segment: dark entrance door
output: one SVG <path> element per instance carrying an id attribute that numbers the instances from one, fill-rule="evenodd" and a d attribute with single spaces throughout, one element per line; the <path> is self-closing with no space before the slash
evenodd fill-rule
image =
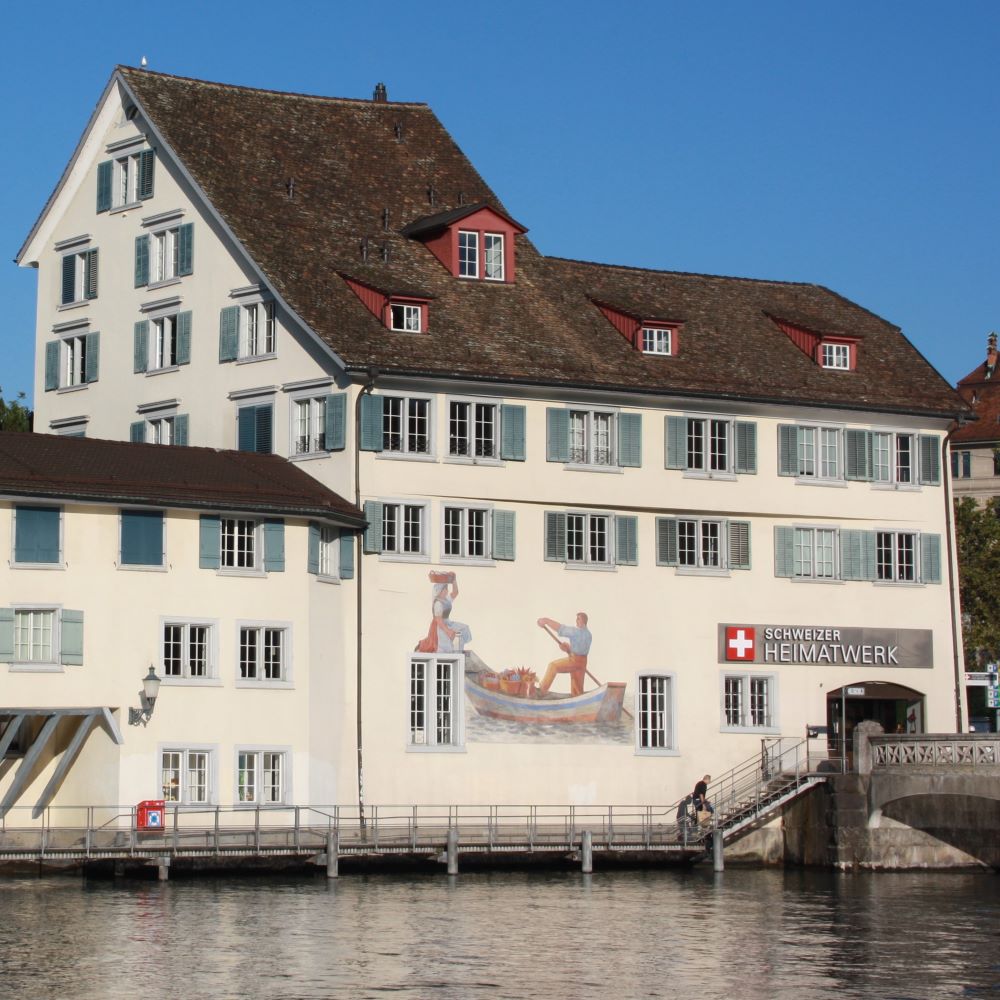
<path id="1" fill-rule="evenodd" d="M 827 696 L 827 724 L 829 728 L 829 749 L 831 757 L 851 758 L 853 750 L 853 732 L 858 723 L 868 720 L 878 722 L 886 733 L 924 733 L 924 697 L 922 693 L 903 686 L 880 681 L 856 682 L 829 692 Z"/>

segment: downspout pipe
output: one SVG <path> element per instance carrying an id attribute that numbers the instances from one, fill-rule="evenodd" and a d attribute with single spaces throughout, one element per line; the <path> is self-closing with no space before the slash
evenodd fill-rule
<path id="1" fill-rule="evenodd" d="M 963 723 L 963 688 L 964 672 L 959 653 L 960 647 L 960 611 L 958 583 L 956 579 L 953 501 L 950 456 L 950 443 L 952 435 L 965 423 L 960 416 L 955 425 L 945 436 L 942 443 L 942 477 L 944 498 L 948 564 L 948 582 L 950 599 L 955 699 L 955 719 L 956 733 L 961 733 L 965 731 Z"/>
<path id="2" fill-rule="evenodd" d="M 363 706 L 362 691 L 363 669 L 363 548 L 364 530 L 356 535 L 356 735 L 357 757 L 357 793 L 359 824 L 363 837 L 366 827 L 363 758 Z M 355 402 L 354 425 L 354 462 L 355 506 L 361 509 L 360 462 L 360 441 L 361 435 L 360 416 L 363 397 L 374 389 L 379 371 L 374 365 L 367 369 L 366 380 L 358 394 Z"/>

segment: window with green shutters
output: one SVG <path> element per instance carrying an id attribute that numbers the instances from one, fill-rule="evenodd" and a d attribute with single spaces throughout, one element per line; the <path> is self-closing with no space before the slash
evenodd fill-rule
<path id="1" fill-rule="evenodd" d="M 465 561 L 513 560 L 515 556 L 515 512 L 496 510 L 483 506 L 443 503 L 442 508 L 442 526 L 441 559 L 446 562 Z"/>
<path id="2" fill-rule="evenodd" d="M 220 313 L 219 362 L 225 362 L 251 358 L 264 358 L 274 356 L 277 346 L 277 330 L 275 304 L 273 299 L 224 307 Z"/>
<path id="3" fill-rule="evenodd" d="M 146 419 L 133 422 L 130 426 L 129 440 L 134 443 L 145 443 L 184 446 L 189 445 L 189 414 L 161 414 L 157 413 L 149 415 Z"/>
<path id="4" fill-rule="evenodd" d="M 99 256 L 97 248 L 91 248 L 64 255 L 61 260 L 61 284 L 60 305 L 70 305 L 96 298 L 98 293 L 98 262 Z"/>
<path id="5" fill-rule="evenodd" d="M 273 403 L 265 403 L 239 407 L 237 414 L 237 450 L 268 454 L 273 452 Z"/>
<path id="6" fill-rule="evenodd" d="M 721 572 L 738 569 L 747 570 L 751 568 L 751 549 L 750 524 L 746 521 L 696 517 L 658 517 L 656 521 L 656 565 L 671 566 L 690 571 Z"/>
<path id="7" fill-rule="evenodd" d="M 64 337 L 60 340 L 48 342 L 45 346 L 45 366 L 44 383 L 46 391 L 54 390 L 88 384 L 97 380 L 99 371 L 99 333 L 95 332 Z"/>
<path id="8" fill-rule="evenodd" d="M 120 516 L 120 551 L 119 562 L 122 567 L 161 567 L 165 564 L 164 551 L 164 516 L 162 511 L 130 510 L 122 510 Z"/>
<path id="9" fill-rule="evenodd" d="M 779 474 L 799 477 L 869 482 L 882 486 L 906 489 L 926 485 L 941 485 L 941 439 L 935 435 L 923 435 L 907 431 L 845 429 L 779 425 Z M 842 445 L 843 456 L 838 455 Z"/>
<path id="10" fill-rule="evenodd" d="M 62 509 L 58 507 L 15 505 L 13 509 L 14 565 L 57 565 L 62 563 Z"/>
<path id="11" fill-rule="evenodd" d="M 285 527 L 283 519 L 260 519 L 236 515 L 210 515 L 200 516 L 199 567 L 205 569 L 214 569 L 223 571 L 266 572 L 283 572 L 285 568 Z"/>
<path id="12" fill-rule="evenodd" d="M 666 416 L 665 421 L 665 468 L 685 471 L 692 475 L 720 478 L 730 478 L 738 474 L 755 474 L 757 470 L 757 436 L 754 422 L 707 416 Z"/>
<path id="13" fill-rule="evenodd" d="M 579 408 L 561 408 L 551 407 L 546 410 L 546 457 L 548 461 L 595 468 L 618 467 L 640 467 L 642 462 L 642 429 L 641 414 Z"/>
<path id="14" fill-rule="evenodd" d="M 190 363 L 192 334 L 192 315 L 191 310 L 177 313 L 169 313 L 150 319 L 144 319 L 134 323 L 133 344 L 133 369 L 135 373 L 156 372 Z"/>
<path id="15" fill-rule="evenodd" d="M 328 451 L 343 450 L 346 446 L 347 393 L 324 394 L 291 399 L 290 423 L 292 438 L 289 454 L 296 455 L 315 454 Z"/>
<path id="16" fill-rule="evenodd" d="M 98 163 L 96 178 L 97 182 L 96 205 L 97 212 L 104 212 L 136 204 L 153 196 L 155 155 L 150 148 Z"/>
<path id="17" fill-rule="evenodd" d="M 84 649 L 84 611 L 40 605 L 20 605 L 12 607 L 0 607 L 0 662 L 15 663 L 27 668 L 52 669 L 59 665 L 82 665 Z"/>
<path id="18" fill-rule="evenodd" d="M 166 228 L 138 236 L 135 240 L 135 256 L 134 279 L 135 287 L 161 284 L 193 273 L 193 222 Z"/>
<path id="19" fill-rule="evenodd" d="M 324 580 L 351 579 L 354 575 L 354 559 L 355 537 L 353 533 L 331 525 L 321 525 L 311 521 L 308 530 L 308 571 Z"/>
<path id="20" fill-rule="evenodd" d="M 839 480 L 844 478 L 844 467 L 841 453 L 842 429 L 837 427 L 813 425 L 778 425 L 779 455 L 778 467 L 779 475 L 796 477 L 808 480 Z"/>
<path id="21" fill-rule="evenodd" d="M 495 460 L 524 461 L 526 456 L 525 441 L 526 410 L 523 405 L 500 404 L 487 400 L 453 399 L 448 399 L 448 457 L 454 460 L 468 460 L 473 462 Z"/>
<path id="22" fill-rule="evenodd" d="M 569 566 L 599 568 L 620 565 L 636 565 L 638 561 L 638 519 L 633 515 L 615 515 L 609 513 L 544 511 L 544 560 L 562 562 Z"/>

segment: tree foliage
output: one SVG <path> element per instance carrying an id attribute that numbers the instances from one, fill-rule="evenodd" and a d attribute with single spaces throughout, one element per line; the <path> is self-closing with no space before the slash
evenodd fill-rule
<path id="1" fill-rule="evenodd" d="M 0 388 L 0 431 L 30 431 L 32 427 L 33 412 L 22 402 L 26 397 L 24 392 L 18 393 L 17 398 L 10 402 L 5 401 L 2 395 L 2 388 Z"/>
<path id="2" fill-rule="evenodd" d="M 1000 659 L 1000 499 L 994 497 L 982 508 L 971 497 L 963 497 L 955 503 L 955 522 L 959 570 L 964 644 L 967 661 L 972 664 L 977 652 L 991 662 Z"/>

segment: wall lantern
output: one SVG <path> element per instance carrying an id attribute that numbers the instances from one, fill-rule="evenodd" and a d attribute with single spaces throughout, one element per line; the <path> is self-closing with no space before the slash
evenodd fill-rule
<path id="1" fill-rule="evenodd" d="M 148 673 L 142 680 L 142 690 L 140 694 L 141 708 L 129 708 L 129 725 L 136 726 L 140 725 L 146 726 L 152 714 L 162 680 L 155 672 L 154 667 L 150 665 Z"/>

